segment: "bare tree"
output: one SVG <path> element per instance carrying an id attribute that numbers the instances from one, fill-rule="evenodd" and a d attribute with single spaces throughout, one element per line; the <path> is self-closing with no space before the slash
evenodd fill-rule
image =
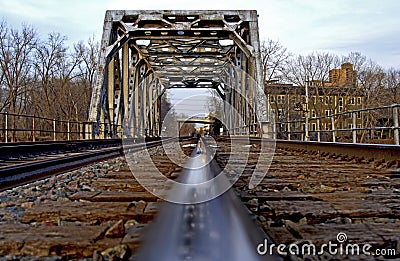
<path id="1" fill-rule="evenodd" d="M 71 56 L 76 62 L 76 65 L 74 62 L 74 68 L 75 72 L 71 80 L 72 85 L 70 90 L 73 90 L 68 94 L 72 102 L 72 106 L 75 111 L 75 118 L 83 120 L 88 118 L 88 109 L 90 105 L 91 93 L 94 86 L 99 62 L 99 52 L 100 50 L 99 43 L 94 40 L 94 38 L 89 38 L 86 44 L 80 42 L 74 46 L 74 50 Z"/>
<path id="2" fill-rule="evenodd" d="M 281 78 L 287 61 L 291 55 L 286 48 L 281 45 L 278 41 L 274 41 L 270 39 L 262 42 L 261 45 L 261 60 L 263 68 L 263 82 L 269 82 L 273 80 L 277 80 Z"/>
<path id="3" fill-rule="evenodd" d="M 288 60 L 286 64 L 283 77 L 284 81 L 300 86 L 304 86 L 306 79 L 311 82 L 319 82 L 321 83 L 329 81 L 329 71 L 334 68 L 340 65 L 340 60 L 338 56 L 333 54 L 327 53 L 313 53 L 307 56 L 300 55 Z"/>
<path id="4" fill-rule="evenodd" d="M 39 43 L 35 53 L 35 59 L 34 63 L 36 75 L 36 90 L 32 94 L 34 98 L 34 103 L 35 113 L 44 116 L 58 118 L 59 114 L 55 101 L 58 101 L 60 95 L 56 90 L 57 81 L 61 76 L 61 69 L 67 54 L 66 55 L 67 49 L 65 46 L 66 37 L 61 35 L 58 33 L 49 33 L 47 41 L 42 41 Z"/>
<path id="5" fill-rule="evenodd" d="M 371 60 L 368 60 L 360 69 L 357 74 L 357 78 L 359 86 L 364 94 L 365 98 L 364 105 L 365 103 L 365 107 L 372 107 L 377 106 L 382 104 L 382 93 L 384 89 L 385 73 L 382 67 Z"/>
<path id="6" fill-rule="evenodd" d="M 94 86 L 93 85 L 95 81 L 95 76 L 97 72 L 99 60 L 99 55 L 100 47 L 99 42 L 95 41 L 94 37 L 88 38 L 87 44 L 80 42 L 74 46 L 76 53 L 82 57 L 82 63 L 80 63 L 78 67 L 81 77 L 87 81 L 90 86 Z"/>
<path id="7" fill-rule="evenodd" d="M 88 109 L 90 105 L 91 93 L 94 86 L 99 62 L 99 56 L 100 46 L 98 42 L 94 40 L 94 36 L 87 41 L 87 44 L 80 42 L 74 46 L 75 52 L 77 56 L 81 56 L 82 62 L 78 64 L 77 72 L 77 76 L 75 82 L 75 84 L 79 86 L 79 92 L 80 94 L 77 101 L 78 107 L 83 109 L 85 109 L 78 114 L 83 118 L 86 119 L 88 118 Z"/>
<path id="8" fill-rule="evenodd" d="M 210 89 L 209 92 L 210 95 L 207 102 L 208 111 L 213 114 L 213 117 L 219 119 L 219 120 L 223 120 L 222 115 L 223 117 L 224 109 L 224 103 L 222 99 L 219 95 L 216 90 L 212 89 Z"/>
<path id="9" fill-rule="evenodd" d="M 8 104 L 8 98 L 9 98 L 7 94 L 7 89 L 5 85 L 4 73 L 3 72 L 1 68 L 0 69 L 0 112 L 3 112 L 6 108 Z"/>
<path id="10" fill-rule="evenodd" d="M 83 59 L 80 50 L 70 53 L 65 45 L 66 37 L 56 33 L 50 33 L 47 40 L 40 43 L 36 51 L 35 64 L 34 62 L 37 79 L 37 83 L 35 101 L 41 100 L 41 103 L 35 102 L 36 112 L 41 115 L 54 118 L 78 120 L 78 105 L 76 101 L 83 95 L 80 89 L 74 85 L 73 81 L 77 78 L 77 69 Z"/>
<path id="11" fill-rule="evenodd" d="M 343 56 L 342 59 L 342 63 L 347 62 L 349 62 L 353 65 L 354 71 L 355 69 L 358 73 L 359 72 L 363 71 L 365 66 L 367 62 L 367 57 L 363 55 L 359 52 L 350 52 L 347 56 Z"/>
<path id="12" fill-rule="evenodd" d="M 27 93 L 31 84 L 32 76 L 32 55 L 37 42 L 37 35 L 36 30 L 29 26 L 24 24 L 20 30 L 9 28 L 5 21 L 1 21 L 0 24 L 0 65 L 2 73 L 3 84 L 8 91 L 7 97 L 3 106 L 7 107 L 8 113 L 21 113 L 26 107 L 26 98 L 28 97 Z M 15 117 L 10 117 L 11 128 L 15 128 L 16 121 Z M 15 141 L 15 132 L 13 132 L 10 140 Z"/>
<path id="13" fill-rule="evenodd" d="M 357 74 L 357 80 L 360 88 L 364 96 L 364 107 L 368 108 L 375 107 L 383 105 L 383 99 L 385 80 L 386 76 L 383 68 L 371 60 L 365 60 L 365 62 L 361 65 Z M 386 117 L 381 113 L 384 111 L 368 111 L 364 116 L 364 123 L 366 127 L 371 127 L 378 126 L 380 118 L 381 119 Z M 366 133 L 366 131 L 363 131 L 361 140 L 363 140 Z M 373 130 L 369 135 L 372 137 L 375 135 Z"/>
<path id="14" fill-rule="evenodd" d="M 49 118 L 69 120 L 86 120 L 93 85 L 98 63 L 99 44 L 92 38 L 85 44 L 81 42 L 75 45 L 72 51 L 66 44 L 66 36 L 56 33 L 50 33 L 46 39 L 40 41 L 35 30 L 27 25 L 23 25 L 21 29 L 13 29 L 3 20 L 0 24 L 0 111 L 6 111 L 10 114 L 19 114 L 23 113 L 36 115 Z M 20 121 L 16 117 L 9 117 L 9 128 L 29 128 L 33 121 L 26 122 Z M 46 123 L 38 121 L 34 125 L 52 125 L 51 120 Z M 16 139 L 15 132 L 9 132 L 12 134 L 11 141 Z"/>
<path id="15" fill-rule="evenodd" d="M 387 70 L 386 74 L 385 99 L 382 99 L 388 103 L 387 105 L 396 104 L 396 103 L 400 103 L 400 70 L 397 70 L 393 68 L 391 68 Z"/>
<path id="16" fill-rule="evenodd" d="M 176 113 L 170 100 L 166 93 L 165 93 L 159 98 L 160 100 L 160 112 L 161 126 L 162 136 L 173 136 L 180 131 L 176 128 L 178 127 L 176 123 Z"/>
<path id="17" fill-rule="evenodd" d="M 330 97 L 336 89 L 326 86 L 326 83 L 329 82 L 329 71 L 334 68 L 340 65 L 340 58 L 336 55 L 328 53 L 313 53 L 305 56 L 300 55 L 288 60 L 285 67 L 284 76 L 284 81 L 294 85 L 298 88 L 304 89 L 306 82 L 309 86 L 309 98 L 310 110 L 312 109 L 316 111 L 316 116 L 321 116 L 325 114 L 326 104 L 330 106 L 330 110 L 334 111 L 334 107 L 335 103 L 331 101 Z M 292 105 L 297 102 L 305 103 L 304 97 L 304 90 L 295 91 L 299 96 L 295 101 L 287 102 L 283 104 Z M 284 112 L 286 108 L 282 108 Z"/>

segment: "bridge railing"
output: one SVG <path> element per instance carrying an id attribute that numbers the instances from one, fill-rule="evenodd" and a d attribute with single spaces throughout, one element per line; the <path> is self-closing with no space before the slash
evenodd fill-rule
<path id="1" fill-rule="evenodd" d="M 325 141 L 336 142 L 369 143 L 383 143 L 399 145 L 400 141 L 399 132 L 399 112 L 400 104 L 392 104 L 394 105 L 353 110 L 331 114 L 327 113 L 327 115 L 316 117 L 311 117 L 314 115 L 309 115 L 309 119 L 308 134 L 305 127 L 307 111 L 301 118 L 289 121 L 282 121 L 278 116 L 274 125 L 272 126 L 270 134 L 276 139 L 299 140 Z"/>
<path id="2" fill-rule="evenodd" d="M 93 122 L 85 121 L 63 120 L 24 114 L 16 114 L 4 112 L 0 112 L 0 142 L 36 141 L 48 141 L 67 140 L 92 139 L 93 135 Z M 106 136 L 108 128 L 107 124 L 100 123 L 99 131 Z"/>

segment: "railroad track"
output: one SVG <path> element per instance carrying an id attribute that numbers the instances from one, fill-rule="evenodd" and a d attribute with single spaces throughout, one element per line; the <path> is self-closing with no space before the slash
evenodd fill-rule
<path id="1" fill-rule="evenodd" d="M 9 190 L 0 193 L 1 204 L 0 213 L 0 258 L 26 260 L 79 259 L 84 259 L 90 257 L 114 258 L 118 256 L 129 257 L 130 251 L 134 251 L 138 244 L 138 234 L 145 224 L 153 219 L 158 202 L 158 198 L 147 191 L 135 180 L 126 162 L 124 156 L 95 163 L 74 171 L 60 174 Z M 169 160 L 159 142 L 157 147 L 152 142 L 146 145 L 147 150 L 137 150 L 135 154 L 139 160 L 148 153 L 154 157 L 155 162 L 161 164 L 157 167 L 161 173 L 169 178 L 173 179 L 175 174 L 182 168 Z M 181 145 L 189 145 L 193 143 L 191 139 L 180 140 Z M 189 154 L 192 148 L 183 146 L 183 151 Z M 125 150 L 135 150 L 135 146 L 125 146 Z M 166 142 L 165 146 L 172 146 L 173 142 Z"/>
<path id="2" fill-rule="evenodd" d="M 229 178 L 224 175 L 214 159 L 216 146 L 211 143 L 207 143 L 207 139 L 202 139 L 192 153 L 191 157 L 185 165 L 179 177 L 180 184 L 176 184 L 169 191 L 168 199 L 174 201 L 164 203 L 156 219 L 147 232 L 142 247 L 134 259 L 139 260 L 236 260 L 282 260 L 276 253 L 266 258 L 256 253 L 255 246 L 269 237 L 258 228 L 236 195 L 229 188 L 231 184 Z"/>
<path id="3" fill-rule="evenodd" d="M 286 140 L 276 140 L 264 139 L 256 137 L 247 137 L 235 136 L 228 139 L 232 140 L 236 140 L 244 142 L 250 142 L 254 144 L 267 144 L 267 147 L 272 147 L 280 149 L 287 149 L 305 153 L 316 153 L 326 155 L 330 155 L 338 157 L 348 157 L 352 159 L 375 161 L 383 163 L 386 162 L 386 167 L 396 167 L 400 158 L 400 145 L 382 144 L 370 144 L 354 143 L 332 142 L 299 141 L 295 140 L 290 141 Z M 222 140 L 226 140 L 226 138 L 222 138 Z"/>
<path id="4" fill-rule="evenodd" d="M 0 178 L 0 190 L 4 190 L 31 182 L 35 180 L 53 175 L 62 172 L 75 169 L 94 162 L 121 155 L 122 151 L 121 144 L 121 140 L 96 140 L 93 141 L 48 142 L 27 143 L 7 144 L 2 144 L 0 148 L 3 152 L 1 157 Z"/>
<path id="5" fill-rule="evenodd" d="M 378 249 L 388 251 L 399 247 L 400 201 L 400 181 L 396 173 L 396 159 L 383 161 L 378 157 L 352 156 L 342 151 L 306 150 L 305 144 L 285 146 L 279 143 L 262 150 L 261 145 L 271 141 L 256 139 L 238 140 L 222 138 L 208 144 L 215 160 L 210 169 L 201 172 L 197 162 L 189 163 L 188 169 L 182 168 L 186 160 L 178 152 L 174 162 L 164 148 L 156 147 L 132 153 L 130 168 L 123 157 L 98 163 L 90 167 L 54 178 L 0 194 L 3 206 L 0 212 L 0 256 L 9 255 L 35 257 L 52 256 L 77 259 L 91 257 L 96 260 L 117 258 L 139 260 L 217 260 L 229 258 L 233 260 L 268 260 L 276 258 L 278 244 L 302 246 L 314 244 L 317 249 L 330 241 L 337 244 L 337 236 L 341 232 L 347 236 L 347 240 L 342 242 L 344 248 L 349 244 L 371 244 L 373 252 Z M 218 168 L 224 170 L 228 181 L 234 181 L 234 189 L 216 198 L 223 200 L 194 204 L 217 194 L 211 190 L 176 190 L 169 199 L 186 204 L 166 203 L 143 188 L 143 184 L 132 176 L 131 171 L 140 178 L 156 174 L 190 185 L 208 180 L 219 172 Z M 373 260 L 397 257 L 388 252 L 384 255 L 364 255 L 319 253 L 289 253 L 287 248 L 279 253 L 283 258 L 321 260 L 333 259 L 346 260 Z M 268 170 L 258 187 L 249 186 L 253 175 Z M 210 156 L 202 157 L 204 145 L 194 151 L 195 159 L 211 163 Z M 155 184 L 155 189 L 169 189 L 170 185 L 157 178 L 147 182 Z M 185 155 L 191 155 L 193 141 L 180 142 Z M 76 175 L 81 175 L 83 180 L 69 180 Z M 175 152 L 176 147 L 173 142 L 167 145 Z M 155 165 L 158 170 L 150 170 L 149 165 Z M 150 154 L 152 163 L 145 161 Z M 58 197 L 60 190 L 67 194 Z M 256 220 L 257 228 L 249 218 Z M 230 183 L 220 180 L 221 185 Z"/>
<path id="6" fill-rule="evenodd" d="M 81 140 L 57 142 L 37 142 L 7 143 L 0 145 L 0 149 L 3 153 L 0 157 L 0 191 L 8 189 L 59 173 L 72 170 L 99 161 L 123 155 L 122 139 L 105 139 L 103 140 Z M 140 143 L 132 140 L 125 140 L 126 145 L 124 150 L 137 151 L 161 145 L 162 140 L 155 140 L 149 139 Z M 164 139 L 163 142 L 170 142 L 175 139 Z"/>
<path id="7" fill-rule="evenodd" d="M 248 144 L 253 144 L 246 170 L 235 184 L 235 188 L 246 205 L 257 218 L 258 223 L 273 241 L 265 241 L 261 253 L 268 255 L 269 249 L 277 249 L 277 244 L 282 244 L 279 254 L 292 260 L 382 260 L 400 258 L 400 248 L 399 227 L 400 221 L 400 188 L 399 169 L 400 159 L 399 146 L 343 144 L 336 144 L 309 142 L 297 142 L 277 141 L 273 159 L 266 175 L 260 184 L 255 188 L 249 188 L 249 182 L 254 171 L 254 167 L 260 159 L 259 154 L 261 144 L 271 144 L 269 140 L 253 138 L 249 139 L 237 138 Z M 223 168 L 230 156 L 231 146 L 222 140 L 218 161 Z M 332 251 L 322 247 L 332 244 Z M 274 248 L 267 248 L 275 243 Z M 291 245 L 293 253 L 288 250 Z M 365 252 L 362 247 L 369 248 Z"/>

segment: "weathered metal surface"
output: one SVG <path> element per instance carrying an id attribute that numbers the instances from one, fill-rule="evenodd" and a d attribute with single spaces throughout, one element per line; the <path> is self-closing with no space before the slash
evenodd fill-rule
<path id="1" fill-rule="evenodd" d="M 218 89 L 224 100 L 232 105 L 244 119 L 227 111 L 224 119 L 228 128 L 234 133 L 240 126 L 248 133 L 255 133 L 257 124 L 266 119 L 266 101 L 256 84 L 262 82 L 257 12 L 252 10 L 240 11 L 235 10 L 211 11 L 180 10 L 176 11 L 150 11 L 120 10 L 106 12 L 104 23 L 99 70 L 95 88 L 93 90 L 89 117 L 91 121 L 104 122 L 108 123 L 108 136 L 115 136 L 120 128 L 124 128 L 124 135 L 136 137 L 143 136 L 158 136 L 161 132 L 160 107 L 160 98 L 166 89 L 184 87 L 202 87 Z M 255 109 L 259 115 L 254 121 Z M 94 131 L 101 126 L 95 126 Z"/>
<path id="2" fill-rule="evenodd" d="M 162 206 L 158 215 L 153 224 L 150 225 L 142 245 L 137 253 L 136 260 L 241 260 L 283 260 L 275 253 L 270 256 L 262 256 L 257 253 L 256 247 L 266 236 L 253 222 L 245 209 L 232 190 L 222 189 L 223 194 L 219 193 L 213 195 L 227 184 L 232 185 L 218 167 L 212 157 L 212 147 L 204 145 L 207 139 L 200 141 L 198 147 L 193 151 L 192 156 L 186 163 L 179 179 L 180 185 L 186 184 L 179 187 L 175 184 L 170 191 L 172 202 L 167 202 Z M 187 204 L 176 204 L 183 201 Z"/>
<path id="3" fill-rule="evenodd" d="M 307 151 L 310 153 L 314 152 L 318 154 L 325 154 L 340 158 L 343 157 L 352 157 L 357 158 L 360 160 L 367 160 L 369 159 L 378 161 L 379 160 L 383 160 L 382 163 L 386 163 L 391 162 L 395 165 L 400 164 L 400 146 L 396 145 L 380 144 L 365 144 L 343 143 L 319 142 L 290 141 L 289 141 L 277 140 L 276 143 L 277 148 L 284 148 L 296 150 L 301 151 Z"/>
<path id="4" fill-rule="evenodd" d="M 371 244 L 371 254 L 377 249 L 383 249 L 387 253 L 392 252 L 386 255 L 365 255 L 360 251 L 359 255 L 347 252 L 332 254 L 325 249 L 322 253 L 294 255 L 293 260 L 309 258 L 313 260 L 373 260 L 385 258 L 396 258 L 400 253 L 399 229 L 400 217 L 400 181 L 391 172 L 392 165 L 388 164 L 392 160 L 384 161 L 379 159 L 380 149 L 389 149 L 385 146 L 362 146 L 364 151 L 368 156 L 362 159 L 345 155 L 346 148 L 341 152 L 337 146 L 335 153 L 315 153 L 311 150 L 306 150 L 307 144 L 317 144 L 311 142 L 303 143 L 297 147 L 283 146 L 291 143 L 277 144 L 277 149 L 270 167 L 263 181 L 255 189 L 248 189 L 248 183 L 253 171 L 252 166 L 263 157 L 258 154 L 259 142 L 254 139 L 250 141 L 253 147 L 245 171 L 235 185 L 242 199 L 252 212 L 256 215 L 259 223 L 272 238 L 275 244 L 296 245 L 300 247 L 304 244 L 314 244 L 319 253 L 322 245 L 331 242 L 339 245 L 337 239 L 338 233 L 345 233 L 347 237 L 346 241 L 342 241 L 344 249 L 348 244 L 357 244 L 361 247 L 365 244 Z M 225 165 L 230 156 L 231 147 L 224 143 L 217 143 L 222 147 L 217 159 L 221 166 Z M 333 144 L 331 148 L 338 145 Z"/>
<path id="5" fill-rule="evenodd" d="M 362 162 L 364 161 L 373 162 L 377 165 L 384 165 L 387 167 L 393 167 L 400 166 L 400 146 L 388 144 L 370 144 L 352 143 L 330 142 L 299 141 L 276 140 L 260 139 L 252 136 L 251 141 L 260 144 L 260 142 L 268 144 L 269 143 L 275 143 L 277 149 L 287 149 L 305 153 L 332 157 L 333 158 L 353 160 L 357 162 Z M 247 141 L 248 137 L 232 137 L 232 139 Z"/>
<path id="6" fill-rule="evenodd" d="M 13 164 L 6 164 L 6 166 L 0 167 L 0 191 L 28 183 L 41 178 L 48 177 L 54 174 L 76 169 L 85 165 L 107 159 L 120 156 L 122 152 L 121 140 L 107 140 L 77 141 L 59 142 L 40 142 L 31 144 L 27 143 L 3 144 L 1 147 L 6 150 L 2 158 L 6 161 L 14 158 Z"/>
<path id="7" fill-rule="evenodd" d="M 277 244 L 300 244 L 312 242 L 317 246 L 334 240 L 339 232 L 344 232 L 349 236 L 348 243 L 368 243 L 379 249 L 392 249 L 399 246 L 400 200 L 400 179 L 393 178 L 388 165 L 378 160 L 359 160 L 351 157 L 278 148 L 265 178 L 256 188 L 248 189 L 249 181 L 255 170 L 255 164 L 265 161 L 266 154 L 260 154 L 260 147 L 254 139 L 247 144 L 236 143 L 237 149 L 251 148 L 248 160 L 244 161 L 232 147 L 232 143 L 223 143 L 217 140 L 218 147 L 216 157 L 222 167 L 230 160 L 236 166 L 245 165 L 243 174 L 235 184 L 238 193 L 248 208 L 255 216 L 258 222 Z M 68 258 L 93 257 L 106 257 L 108 252 L 116 248 L 135 250 L 139 245 L 143 227 L 153 218 L 160 203 L 155 196 L 145 191 L 132 176 L 125 162 L 119 158 L 112 161 L 101 163 L 81 171 L 63 175 L 7 192 L 0 193 L 0 256 L 15 255 L 15 259 L 23 255 L 34 258 L 36 256 L 56 256 Z M 168 160 L 162 149 L 152 147 L 149 151 L 160 172 L 173 180 L 181 169 L 177 164 Z M 205 223 L 213 218 L 205 214 L 201 208 L 184 208 L 189 211 L 187 217 L 192 217 L 196 213 Z M 359 258 L 354 256 L 317 256 L 315 260 Z M 148 175 L 147 164 L 137 164 L 137 171 Z M 257 253 L 257 242 L 251 242 L 253 252 Z M 167 226 L 164 231 L 171 231 L 171 227 Z M 177 218 L 178 214 L 172 213 L 173 218 Z M 120 224 L 124 224 L 124 232 Z M 221 210 L 227 205 L 221 205 Z"/>
<path id="8" fill-rule="evenodd" d="M 75 259 L 92 258 L 99 260 L 127 260 L 140 242 L 140 237 L 146 224 L 151 221 L 156 213 L 159 199 L 142 187 L 129 170 L 125 159 L 117 158 L 95 164 L 76 171 L 63 174 L 8 191 L 0 192 L 0 259 L 29 260 L 66 259 Z M 154 154 L 154 162 L 158 167 L 158 171 L 171 179 L 173 173 L 180 170 L 177 164 L 169 160 L 162 148 L 153 147 L 148 149 L 149 153 Z M 146 164 L 140 164 L 138 171 L 146 171 Z M 191 147 L 186 147 L 182 150 L 192 151 Z M 139 151 L 138 159 L 144 153 Z M 165 185 L 160 182 L 160 187 Z"/>

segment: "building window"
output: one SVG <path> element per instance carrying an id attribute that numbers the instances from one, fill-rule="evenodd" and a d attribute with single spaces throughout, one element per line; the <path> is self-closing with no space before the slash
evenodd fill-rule
<path id="1" fill-rule="evenodd" d="M 362 105 L 362 98 L 361 97 L 357 97 L 357 103 L 358 105 Z"/>
<path id="2" fill-rule="evenodd" d="M 348 124 L 348 129 L 352 129 L 353 128 L 353 124 Z"/>
<path id="3" fill-rule="evenodd" d="M 330 110 L 325 110 L 325 116 L 328 116 L 326 117 L 330 116 L 331 112 L 330 114 Z"/>
<path id="4" fill-rule="evenodd" d="M 314 118 L 316 117 L 316 112 L 313 108 L 311 111 L 311 117 Z"/>
<path id="5" fill-rule="evenodd" d="M 350 97 L 348 103 L 348 104 L 353 105 L 355 104 L 355 97 Z"/>
<path id="6" fill-rule="evenodd" d="M 274 102 L 275 100 L 273 95 L 271 95 L 270 98 L 270 102 Z"/>
<path id="7" fill-rule="evenodd" d="M 312 96 L 312 102 L 313 104 L 317 104 L 317 97 L 316 96 Z"/>
<path id="8" fill-rule="evenodd" d="M 357 113 L 357 118 L 360 119 L 361 119 L 361 112 L 359 110 Z"/>
<path id="9" fill-rule="evenodd" d="M 278 95 L 277 98 L 277 103 L 280 104 L 284 104 L 285 102 L 285 96 L 283 95 Z"/>
<path id="10" fill-rule="evenodd" d="M 332 104 L 332 97 L 330 96 L 326 96 L 325 99 L 325 105 L 329 105 Z"/>
<path id="11" fill-rule="evenodd" d="M 316 129 L 316 123 L 312 123 L 312 131 L 315 131 Z"/>
<path id="12" fill-rule="evenodd" d="M 341 96 L 339 99 L 339 107 L 343 106 L 343 99 Z"/>

